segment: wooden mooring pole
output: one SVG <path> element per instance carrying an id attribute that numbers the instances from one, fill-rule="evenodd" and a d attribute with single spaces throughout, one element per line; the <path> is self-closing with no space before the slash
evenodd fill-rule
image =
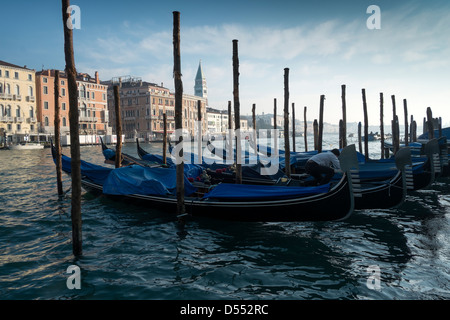
<path id="1" fill-rule="evenodd" d="M 167 164 L 167 117 L 166 113 L 163 113 L 163 150 L 163 164 Z"/>
<path id="2" fill-rule="evenodd" d="M 343 116 L 342 120 L 343 122 L 342 125 L 342 148 L 345 148 L 347 145 L 347 128 L 346 123 L 347 125 L 346 112 L 346 85 L 341 85 L 341 89 L 342 109 Z"/>
<path id="3" fill-rule="evenodd" d="M 185 209 L 184 198 L 184 159 L 183 142 L 182 127 L 183 129 L 182 120 L 183 119 L 182 112 L 182 106 L 183 86 L 181 76 L 181 64 L 180 41 L 180 12 L 174 10 L 173 15 L 173 43 L 174 65 L 174 75 L 175 97 L 175 125 L 176 135 L 178 135 L 176 143 L 177 151 L 176 158 L 177 156 L 176 167 L 176 182 L 177 188 L 176 192 L 177 198 L 177 215 L 180 223 L 184 224 Z"/>
<path id="4" fill-rule="evenodd" d="M 292 134 L 293 148 L 293 152 L 296 152 L 296 148 L 295 143 L 296 145 L 295 136 L 295 103 L 292 103 Z"/>
<path id="5" fill-rule="evenodd" d="M 116 117 L 115 119 L 116 121 L 116 149 L 115 164 L 115 168 L 121 168 L 122 156 L 121 152 L 122 148 L 122 124 L 121 120 L 120 99 L 119 86 L 115 84 L 114 89 L 115 113 Z"/>
<path id="6" fill-rule="evenodd" d="M 323 121 L 324 103 L 325 97 L 326 96 L 322 95 L 320 97 L 320 107 L 319 122 L 319 126 L 318 131 L 319 129 L 318 136 L 318 152 L 320 153 L 322 152 L 323 138 Z"/>
<path id="7" fill-rule="evenodd" d="M 228 101 L 228 147 L 227 154 L 230 158 L 232 156 L 233 152 L 233 135 L 232 131 L 233 127 L 232 122 L 233 117 L 232 116 L 232 102 L 230 101 Z"/>
<path id="8" fill-rule="evenodd" d="M 305 148 L 305 152 L 308 152 L 307 134 L 307 108 L 305 105 L 304 110 L 304 140 Z"/>
<path id="9" fill-rule="evenodd" d="M 384 100 L 383 93 L 380 93 L 380 132 L 381 140 L 380 138 L 381 150 L 381 159 L 388 158 L 388 152 L 386 152 L 385 147 L 385 142 L 384 123 Z"/>
<path id="10" fill-rule="evenodd" d="M 313 126 L 313 130 L 314 146 L 314 150 L 319 150 L 318 143 L 318 136 L 319 134 L 318 123 L 317 119 L 314 119 Z"/>
<path id="11" fill-rule="evenodd" d="M 285 158 L 285 173 L 288 178 L 290 178 L 291 174 L 290 161 L 290 155 L 289 132 L 289 68 L 285 68 L 284 71 L 284 126 Z"/>
<path id="12" fill-rule="evenodd" d="M 393 111 L 392 131 L 392 140 L 394 156 L 396 154 L 399 149 L 399 135 L 398 118 L 396 112 L 396 106 L 395 95 L 391 95 Z"/>
<path id="13" fill-rule="evenodd" d="M 364 112 L 364 136 L 365 134 L 364 141 L 364 152 L 366 161 L 370 160 L 369 159 L 368 138 L 369 140 L 368 133 L 368 114 L 367 109 L 366 96 L 365 89 L 362 89 L 363 110 Z"/>
<path id="14" fill-rule="evenodd" d="M 405 125 L 404 134 L 405 138 L 404 139 L 405 146 L 408 146 L 409 144 L 409 130 L 408 117 L 407 100 L 405 99 L 403 99 L 404 111 L 404 127 Z"/>
<path id="15" fill-rule="evenodd" d="M 434 139 L 434 129 L 433 122 L 432 111 L 430 107 L 428 107 L 427 110 L 427 122 L 428 138 L 429 140 Z"/>
<path id="16" fill-rule="evenodd" d="M 242 181 L 242 160 L 241 145 L 240 122 L 240 111 L 239 88 L 239 68 L 238 45 L 238 40 L 235 39 L 232 41 L 233 45 L 233 87 L 234 107 L 235 117 L 236 151 L 236 183 L 241 185 Z"/>
<path id="17" fill-rule="evenodd" d="M 203 160 L 202 153 L 202 137 L 203 132 L 202 117 L 201 104 L 201 100 L 198 100 L 197 105 L 197 110 L 198 114 L 197 115 L 198 121 L 197 144 L 197 157 L 198 164 L 202 165 L 202 158 Z"/>
<path id="18" fill-rule="evenodd" d="M 60 77 L 59 70 L 55 71 L 54 95 L 55 106 L 54 127 L 55 142 L 56 160 L 57 189 L 59 197 L 63 195 L 62 174 L 62 155 L 61 148 L 60 125 L 60 106 L 59 101 L 60 81 Z"/>
<path id="19" fill-rule="evenodd" d="M 71 20 L 70 11 L 70 0 L 62 0 L 62 15 L 64 34 L 65 68 L 68 81 L 69 107 L 69 114 L 71 153 L 71 177 L 72 183 L 71 190 L 71 209 L 72 231 L 72 237 L 73 253 L 76 257 L 82 255 L 82 226 L 81 203 L 81 169 L 80 152 L 78 102 L 77 85 L 76 79 L 77 73 L 75 65 L 73 43 L 73 30 L 67 26 L 67 21 Z"/>
<path id="20" fill-rule="evenodd" d="M 363 152 L 362 143 L 362 136 L 361 132 L 362 126 L 361 122 L 358 122 L 358 139 L 359 151 L 362 155 Z"/>

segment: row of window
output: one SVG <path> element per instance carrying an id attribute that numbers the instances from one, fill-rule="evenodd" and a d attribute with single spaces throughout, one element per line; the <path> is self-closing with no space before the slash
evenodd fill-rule
<path id="1" fill-rule="evenodd" d="M 3 74 L 2 71 L 3 71 L 1 68 L 0 71 L 0 77 L 4 76 L 6 78 L 10 78 L 10 71 L 5 69 Z M 20 80 L 19 77 L 20 73 L 18 72 L 14 72 L 14 76 L 13 79 Z M 27 80 L 32 81 L 33 79 L 33 78 L 32 74 L 27 74 Z"/>
<path id="2" fill-rule="evenodd" d="M 11 105 L 7 105 L 5 106 L 1 104 L 0 105 L 0 116 L 3 117 L 11 117 L 12 115 L 12 109 Z M 33 106 L 30 106 L 28 110 L 29 113 L 28 114 L 30 118 L 35 118 L 35 111 Z M 15 109 L 15 116 L 18 117 L 22 117 L 22 110 L 20 106 L 17 106 Z"/>
<path id="3" fill-rule="evenodd" d="M 0 83 L 0 93 L 11 94 L 11 85 L 8 83 Z M 20 92 L 20 86 L 16 84 L 14 87 L 15 89 L 14 94 L 18 95 L 22 94 Z M 33 91 L 34 91 L 32 86 L 28 86 L 28 96 L 33 96 Z"/>

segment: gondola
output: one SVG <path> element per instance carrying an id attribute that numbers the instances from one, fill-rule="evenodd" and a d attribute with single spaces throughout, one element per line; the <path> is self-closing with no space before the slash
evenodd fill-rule
<path id="1" fill-rule="evenodd" d="M 372 173 L 366 167 L 364 173 L 355 178 L 360 186 L 359 191 L 355 199 L 355 209 L 385 209 L 397 207 L 403 203 L 406 196 L 407 188 L 414 189 L 412 168 L 406 170 L 406 165 L 411 164 L 411 157 L 409 148 L 403 148 L 396 158 L 394 167 L 389 162 L 383 165 L 377 164 L 377 170 L 372 167 Z M 308 186 L 311 179 L 308 180 L 308 175 L 292 175 L 289 180 L 280 169 L 276 175 L 260 175 L 260 169 L 264 166 L 259 162 L 254 165 L 243 165 L 243 184 L 268 184 L 298 186 Z M 209 169 L 208 174 L 212 176 L 213 181 L 220 181 L 230 183 L 235 183 L 235 172 L 218 170 L 218 172 L 211 172 Z M 215 147 L 209 140 L 206 145 L 210 152 L 218 157 L 222 157 L 224 161 L 228 160 L 226 150 Z M 334 180 L 340 180 L 342 176 L 338 174 Z M 141 149 L 141 154 L 146 155 L 145 151 Z M 385 168 L 385 171 L 380 170 L 381 166 Z"/>
<path id="2" fill-rule="evenodd" d="M 121 166 L 126 166 L 134 164 L 138 164 L 142 166 L 157 166 L 161 165 L 158 162 L 154 161 L 139 159 L 130 155 L 123 153 L 122 152 L 122 157 Z M 108 148 L 101 137 L 99 137 L 101 142 L 102 152 L 105 158 L 105 163 L 110 164 L 115 164 L 116 155 L 116 151 L 111 149 L 112 148 Z"/>
<path id="3" fill-rule="evenodd" d="M 230 184 L 222 183 L 203 190 L 185 179 L 185 190 L 195 191 L 185 196 L 185 203 L 186 212 L 194 217 L 199 216 L 211 218 L 238 221 L 338 221 L 348 218 L 354 210 L 354 198 L 350 172 L 357 164 L 354 144 L 344 149 L 340 157 L 341 165 L 345 172 L 341 180 L 334 185 L 324 185 L 316 187 L 294 187 Z M 170 168 L 152 168 L 133 165 L 121 168 L 111 169 L 82 162 L 82 185 L 87 190 L 96 191 L 108 196 L 123 197 L 139 202 L 144 202 L 147 206 L 160 208 L 169 212 L 176 212 L 177 200 L 174 194 L 162 194 L 136 193 L 137 185 L 133 183 L 133 179 L 144 179 L 139 182 L 152 188 L 161 181 L 153 180 L 144 181 L 146 174 L 160 170 L 167 170 L 164 174 L 167 180 Z M 70 158 L 63 156 L 63 171 L 70 173 Z M 143 174 L 130 174 L 135 169 L 140 170 Z M 127 183 L 131 183 L 132 189 L 126 190 Z M 89 166 L 89 170 L 84 170 L 83 166 Z M 52 147 L 52 156 L 56 156 Z M 110 191 L 116 187 L 120 189 L 114 191 Z M 100 171 L 100 177 L 96 174 Z"/>

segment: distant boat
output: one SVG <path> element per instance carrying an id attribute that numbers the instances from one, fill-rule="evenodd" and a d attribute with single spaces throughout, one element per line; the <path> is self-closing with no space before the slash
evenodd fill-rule
<path id="1" fill-rule="evenodd" d="M 14 150 L 29 150 L 40 149 L 44 149 L 44 145 L 43 144 L 33 143 L 22 143 L 20 144 L 12 145 L 8 146 L 9 149 Z"/>

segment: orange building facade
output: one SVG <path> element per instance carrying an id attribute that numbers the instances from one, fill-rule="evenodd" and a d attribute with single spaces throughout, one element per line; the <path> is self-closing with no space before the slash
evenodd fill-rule
<path id="1" fill-rule="evenodd" d="M 109 125 L 109 118 L 107 104 L 107 86 L 101 84 L 97 71 L 94 78 L 85 73 L 77 73 L 78 99 L 79 123 L 79 135 L 104 135 L 112 133 Z M 46 135 L 54 135 L 55 99 L 55 69 L 36 72 L 36 97 L 37 119 L 39 126 L 39 133 Z M 70 130 L 69 125 L 69 101 L 67 77 L 64 71 L 60 71 L 59 97 L 60 113 L 60 123 L 61 135 L 68 135 Z"/>

